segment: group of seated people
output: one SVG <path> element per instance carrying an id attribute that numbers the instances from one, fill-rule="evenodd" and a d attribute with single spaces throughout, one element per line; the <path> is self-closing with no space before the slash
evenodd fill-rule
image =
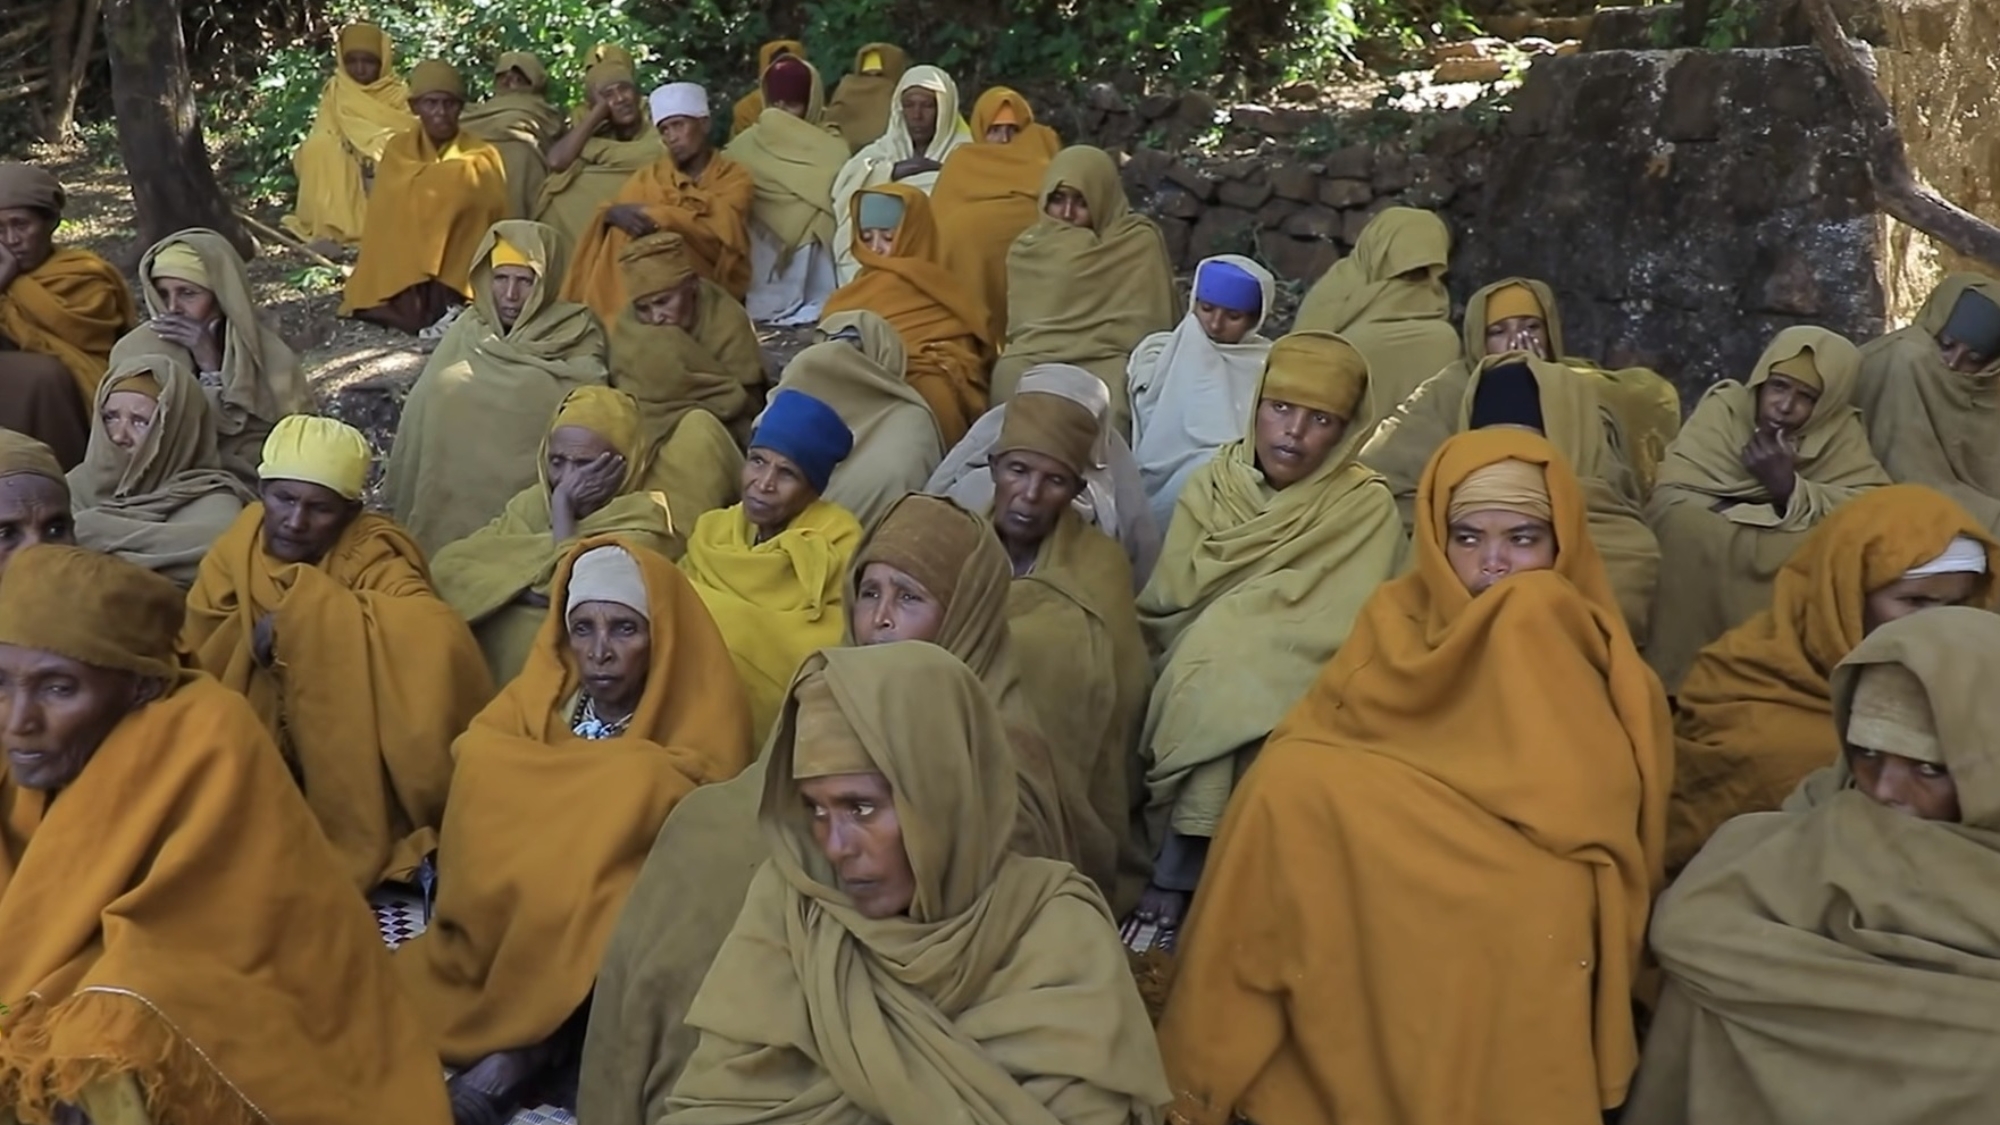
<path id="1" fill-rule="evenodd" d="M 499 148 L 539 120 L 540 62 L 503 55 L 486 140 L 456 132 L 464 85 L 432 62 L 398 80 L 379 29 L 353 25 L 300 163 L 302 232 L 359 239 L 366 299 L 406 326 L 455 305 L 386 450 L 316 406 L 295 354 L 262 322 L 235 251 L 212 231 L 180 231 L 145 253 L 137 290 L 89 252 L 54 245 L 64 193 L 43 169 L 0 163 L 0 1124 L 501 1123 L 540 1098 L 574 1106 L 587 1125 L 866 1121 L 1304 1123 L 1880 1121 L 1971 1125 L 2000 1113 L 1995 927 L 1967 899 L 2000 853 L 2000 793 L 1986 805 L 1974 698 L 2000 669 L 2000 281 L 1952 274 L 1912 325 L 1861 345 L 1809 325 L 1779 331 L 1744 379 L 1715 382 L 1685 420 L 1666 379 L 1568 354 L 1553 286 L 1509 277 L 1476 291 L 1453 329 L 1447 227 L 1430 212 L 1390 208 L 1309 292 L 1291 333 L 1266 335 L 1274 278 L 1238 255 L 1200 262 L 1183 303 L 1152 222 L 1129 208 L 1109 156 L 1040 134 L 1018 93 L 989 90 L 965 124 L 949 77 L 872 43 L 829 99 L 798 42 L 773 43 L 719 153 L 699 87 L 663 86 L 647 127 L 624 51 L 592 52 L 589 104 L 551 147 Z M 815 341 L 769 379 L 750 309 L 781 282 Z M 420 898 L 424 932 L 388 950 L 368 905 L 386 887 Z M 538 168 L 541 194 L 598 191 L 576 233 L 507 185 Z M 833 142 L 824 189 L 790 155 Z M 386 128 L 376 159 L 342 129 Z"/>

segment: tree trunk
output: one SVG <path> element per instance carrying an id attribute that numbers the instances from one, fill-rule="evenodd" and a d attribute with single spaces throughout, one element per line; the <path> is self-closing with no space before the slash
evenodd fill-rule
<path id="1" fill-rule="evenodd" d="M 107 0 L 104 9 L 119 145 L 132 186 L 138 229 L 148 243 L 187 227 L 209 227 L 224 235 L 247 258 L 255 252 L 212 170 L 192 92 L 178 0 Z"/>
<path id="2" fill-rule="evenodd" d="M 49 27 L 51 60 L 48 116 L 44 120 L 44 139 L 52 142 L 63 141 L 74 131 L 74 116 L 82 85 L 88 72 L 100 9 L 100 0 L 58 0 L 53 6 Z"/>

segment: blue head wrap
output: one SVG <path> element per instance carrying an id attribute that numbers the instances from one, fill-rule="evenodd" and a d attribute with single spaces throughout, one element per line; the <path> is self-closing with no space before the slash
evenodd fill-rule
<path id="1" fill-rule="evenodd" d="M 771 450 L 793 461 L 806 476 L 814 491 L 823 493 L 836 466 L 849 455 L 853 446 L 853 433 L 833 409 L 818 399 L 799 391 L 786 389 L 780 391 L 770 400 L 749 442 L 750 447 Z"/>
<path id="2" fill-rule="evenodd" d="M 1195 298 L 1202 302 L 1239 312 L 1254 314 L 1262 312 L 1263 300 L 1262 287 L 1258 280 L 1241 268 L 1228 262 L 1208 261 L 1200 265 L 1195 284 Z"/>

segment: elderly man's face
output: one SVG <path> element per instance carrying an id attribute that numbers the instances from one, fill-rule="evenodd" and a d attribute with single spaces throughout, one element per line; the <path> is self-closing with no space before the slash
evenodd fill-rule
<path id="1" fill-rule="evenodd" d="M 42 650 L 0 644 L 0 747 L 4 748 L 8 772 L 15 783 L 28 790 L 51 792 L 65 788 L 77 778 L 111 732 L 132 711 L 158 695 L 164 685 L 127 672 L 101 669 Z"/>

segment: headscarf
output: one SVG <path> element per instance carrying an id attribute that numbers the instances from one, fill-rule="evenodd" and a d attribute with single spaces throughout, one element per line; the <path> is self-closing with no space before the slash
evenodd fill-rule
<path id="1" fill-rule="evenodd" d="M 545 100 L 549 74 L 538 57 L 527 51 L 502 52 L 493 66 L 496 82 L 491 96 L 464 107 L 459 120 L 460 129 L 494 144 L 501 152 L 507 179 L 507 217 L 513 220 L 530 218 L 549 174 L 544 150 L 562 136 L 568 125 L 563 111 Z M 496 80 L 511 70 L 519 70 L 530 80 L 528 89 L 501 93 Z"/>
<path id="2" fill-rule="evenodd" d="M 768 40 L 759 48 L 757 66 L 758 85 L 739 99 L 733 106 L 730 135 L 731 141 L 758 123 L 762 112 L 767 106 L 764 90 L 764 82 L 779 59 L 790 58 L 806 63 L 806 47 L 800 40 Z M 819 99 L 818 92 L 820 88 L 815 69 L 812 83 L 813 99 L 816 109 Z M 802 95 L 798 100 L 806 101 Z"/>
<path id="3" fill-rule="evenodd" d="M 37 165 L 20 162 L 0 162 L 0 208 L 23 208 L 41 211 L 53 219 L 60 219 L 65 208 L 66 194 L 60 182 L 53 174 Z"/>
<path id="4" fill-rule="evenodd" d="M 1037 221 L 1042 205 L 1040 189 L 1049 162 L 1062 147 L 1061 138 L 1048 126 L 1036 123 L 1032 106 L 1017 91 L 999 85 L 988 89 L 976 102 L 969 129 L 974 143 L 953 150 L 930 193 L 939 233 L 939 261 L 968 288 L 994 319 L 991 330 L 996 340 L 1005 336 L 1007 311 L 1007 256 L 1015 239 Z M 986 132 L 1002 109 L 1011 113 L 1020 124 L 1020 131 L 1005 145 L 986 142 Z"/>
<path id="5" fill-rule="evenodd" d="M 808 394 L 794 389 L 776 393 L 760 418 L 749 443 L 751 449 L 763 448 L 784 456 L 796 464 L 815 493 L 824 493 L 834 469 L 853 449 L 853 433 L 832 407 Z"/>
<path id="6" fill-rule="evenodd" d="M 360 241 L 364 231 L 369 196 L 362 177 L 363 161 L 380 161 L 391 139 L 419 126 L 409 107 L 409 91 L 396 69 L 393 42 L 380 26 L 362 21 L 344 25 L 336 39 L 332 71 L 322 88 L 311 130 L 292 157 L 300 186 L 294 212 L 284 217 L 283 226 L 302 240 L 325 238 L 351 245 Z M 380 72 L 375 81 L 363 85 L 348 74 L 343 60 L 346 51 L 363 49 L 380 57 Z"/>
<path id="7" fill-rule="evenodd" d="M 1078 477 L 1092 464 L 1091 456 L 1100 428 L 1097 420 L 1086 406 L 1058 393 L 1037 391 L 1020 394 L 1011 402 L 993 448 L 998 457 L 1017 450 L 1032 452 L 1050 458 Z"/>
<path id="8" fill-rule="evenodd" d="M 374 455 L 366 437 L 353 427 L 330 417 L 292 415 L 280 421 L 265 442 L 259 473 L 261 481 L 292 480 L 318 484 L 353 502 L 360 499 Z"/>
<path id="9" fill-rule="evenodd" d="M 40 476 L 62 487 L 67 495 L 68 485 L 64 471 L 46 444 L 26 435 L 0 427 L 0 478 L 24 474 Z"/>
<path id="10" fill-rule="evenodd" d="M 693 263 L 686 250 L 683 236 L 673 231 L 656 231 L 631 241 L 619 252 L 618 261 L 626 291 L 634 301 L 677 287 L 696 275 Z"/>
<path id="11" fill-rule="evenodd" d="M 843 284 L 852 281 L 862 266 L 854 253 L 853 196 L 862 189 L 890 183 L 895 164 L 919 156 L 941 163 L 956 149 L 973 143 L 973 136 L 961 113 L 957 84 L 942 70 L 931 65 L 908 68 L 897 82 L 890 103 L 886 131 L 853 155 L 834 182 L 832 200 L 838 226 L 834 242 L 838 277 Z M 911 89 L 928 90 L 938 101 L 934 136 L 921 154 L 914 150 L 900 100 Z M 922 172 L 894 182 L 927 194 L 936 183 L 938 172 Z"/>
<path id="12" fill-rule="evenodd" d="M 1490 464 L 1470 474 L 1451 494 L 1447 511 L 1447 520 L 1455 523 L 1479 512 L 1502 511 L 1552 523 L 1555 514 L 1543 466 L 1520 460 L 1508 459 Z"/>
<path id="13" fill-rule="evenodd" d="M 826 117 L 830 129 L 857 152 L 882 137 L 889 126 L 890 116 L 898 96 L 897 86 L 908 68 L 908 56 L 901 48 L 882 42 L 871 42 L 858 49 L 850 72 L 841 79 L 828 103 Z M 871 55 L 880 56 L 884 71 L 878 75 L 864 74 L 865 62 Z"/>
<path id="14" fill-rule="evenodd" d="M 1168 1096 L 1141 1006 L 1101 895 L 1067 865 L 1009 854 L 1017 803 L 1011 752 L 996 708 L 966 666 L 933 645 L 904 644 L 826 651 L 809 659 L 795 681 L 770 749 L 760 823 L 772 852 L 688 1017 L 706 1040 L 668 1100 L 664 1123 L 795 1122 L 863 1116 L 912 1120 L 954 1105 L 979 1125 L 1058 1120 L 1037 1090 L 1061 1088 L 1065 1114 L 1143 1119 Z M 807 721 L 831 727 L 860 747 L 892 786 L 917 887 L 907 916 L 870 921 L 857 913 L 812 840 L 793 775 Z M 822 678 L 831 708 L 806 706 Z M 754 1076 L 729 1055 L 757 1052 Z"/>
<path id="15" fill-rule="evenodd" d="M 123 560 L 81 547 L 40 543 L 15 553 L 8 562 L 5 584 L 0 584 L 0 643 L 47 652 L 94 667 L 177 683 L 183 673 L 175 645 L 186 610 L 182 590 L 155 574 Z"/>
<path id="16" fill-rule="evenodd" d="M 845 144 L 822 127 L 824 96 L 818 71 L 802 59 L 796 60 L 810 78 L 806 116 L 802 119 L 784 111 L 761 112 L 732 139 L 724 154 L 749 170 L 757 186 L 750 216 L 785 247 L 779 265 L 789 263 L 792 250 L 811 244 L 831 248 L 838 225 L 831 201 L 833 182 L 851 154 Z"/>
<path id="17" fill-rule="evenodd" d="M 428 59 L 418 63 L 410 72 L 407 80 L 410 99 L 415 100 L 434 93 L 448 94 L 461 100 L 465 98 L 466 90 L 463 78 L 454 65 L 439 59 Z"/>
<path id="18" fill-rule="evenodd" d="M 1451 299 L 1442 281 L 1452 246 L 1448 229 L 1434 212 L 1392 206 L 1377 214 L 1364 228 L 1353 251 L 1330 268 L 1305 295 L 1294 328 L 1338 332 L 1368 357 L 1382 412 L 1392 411 L 1421 385 L 1459 357 L 1458 337 L 1450 323 Z M 1424 271 L 1415 278 L 1403 276 L 1414 270 Z M 1371 427 L 1380 418 L 1360 420 Z"/>

